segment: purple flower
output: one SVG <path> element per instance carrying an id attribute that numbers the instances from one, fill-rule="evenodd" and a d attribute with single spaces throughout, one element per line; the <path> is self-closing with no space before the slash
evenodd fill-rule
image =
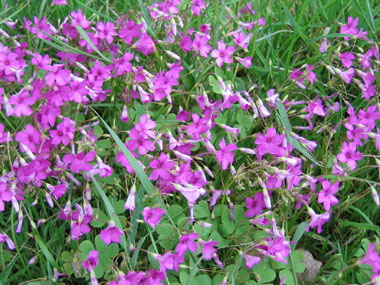
<path id="1" fill-rule="evenodd" d="M 25 131 L 21 131 L 16 134 L 15 138 L 20 144 L 20 150 L 24 153 L 24 149 L 21 145 L 22 144 L 28 147 L 28 148 L 31 152 L 36 153 L 38 149 L 37 146 L 39 147 L 41 143 L 41 133 L 36 130 L 35 130 L 33 126 L 27 123 Z"/>
<path id="2" fill-rule="evenodd" d="M 91 162 L 95 158 L 96 152 L 94 151 L 90 151 L 90 152 L 86 154 L 83 152 L 79 153 L 78 155 L 68 154 L 65 155 L 62 160 L 66 162 L 70 163 L 70 170 L 75 173 L 79 173 L 81 171 L 89 171 L 93 169 L 93 166 L 87 162 Z"/>
<path id="3" fill-rule="evenodd" d="M 244 254 L 243 256 L 245 260 L 246 264 L 247 265 L 245 265 L 247 269 L 249 269 L 253 267 L 255 265 L 259 263 L 261 259 L 257 256 L 253 256 L 248 254 Z"/>
<path id="4" fill-rule="evenodd" d="M 322 226 L 330 219 L 330 214 L 331 213 L 327 212 L 323 214 L 316 214 L 313 209 L 312 209 L 308 207 L 308 211 L 310 215 L 311 219 L 310 223 L 306 229 L 306 232 L 308 232 L 310 228 L 311 228 L 317 227 L 317 231 L 318 235 L 322 230 Z"/>
<path id="5" fill-rule="evenodd" d="M 110 221 L 109 226 L 105 229 L 100 232 L 100 238 L 108 245 L 112 243 L 110 242 L 120 243 L 120 236 L 125 234 L 117 227 L 116 227 L 113 221 Z"/>
<path id="6" fill-rule="evenodd" d="M 216 157 L 218 161 L 222 166 L 222 170 L 226 170 L 227 169 L 229 164 L 232 164 L 234 159 L 233 155 L 233 151 L 237 150 L 238 149 L 236 145 L 232 143 L 226 146 L 226 144 L 224 138 L 223 138 L 219 145 L 221 149 L 216 151 Z"/>
<path id="7" fill-rule="evenodd" d="M 96 250 L 91 250 L 88 255 L 87 259 L 83 261 L 83 267 L 88 269 L 89 271 L 93 271 L 94 269 L 98 264 L 98 251 Z"/>
<path id="8" fill-rule="evenodd" d="M 359 20 L 359 18 L 356 18 L 354 21 L 352 17 L 348 17 L 348 21 L 347 25 L 343 25 L 340 30 L 340 33 L 345 34 L 356 35 L 358 32 L 357 28 L 356 28 L 358 24 Z M 346 41 L 349 40 L 349 37 L 344 37 L 344 38 Z"/>
<path id="9" fill-rule="evenodd" d="M 359 261 L 360 264 L 366 264 L 370 265 L 373 269 L 374 274 L 370 277 L 373 279 L 374 279 L 380 275 L 380 257 L 378 253 L 376 252 L 375 245 L 376 244 L 373 243 L 369 244 L 368 249 L 365 256 L 361 259 Z"/>
<path id="10" fill-rule="evenodd" d="M 262 156 L 268 152 L 269 153 L 273 155 L 279 156 L 283 156 L 285 155 L 285 151 L 281 146 L 283 142 L 284 137 L 283 133 L 282 135 L 277 135 L 276 130 L 273 128 L 269 128 L 267 131 L 266 136 L 261 134 L 256 138 L 255 142 L 257 145 L 257 153 L 260 161 L 262 157 Z"/>
<path id="11" fill-rule="evenodd" d="M 200 16 L 201 11 L 207 8 L 206 7 L 206 6 L 203 0 L 192 0 L 192 11 L 194 15 L 199 16 Z"/>
<path id="12" fill-rule="evenodd" d="M 27 116 L 32 115 L 33 111 L 29 106 L 33 105 L 36 101 L 36 97 L 28 97 L 28 92 L 25 88 L 17 95 L 12 95 L 9 100 L 9 103 L 15 105 L 13 111 L 16 117 Z"/>
<path id="13" fill-rule="evenodd" d="M 113 36 L 116 36 L 117 34 L 114 29 L 115 25 L 111 22 L 106 23 L 100 22 L 98 22 L 96 27 L 98 32 L 97 35 L 100 39 L 105 39 L 110 45 L 113 41 Z"/>
<path id="14" fill-rule="evenodd" d="M 343 163 L 347 163 L 347 164 L 351 170 L 355 169 L 357 165 L 357 161 L 361 160 L 362 156 L 360 152 L 356 152 L 356 149 L 357 145 L 353 142 L 347 144 L 347 142 L 344 142 L 342 148 L 342 152 L 337 155 L 338 160 Z"/>
<path id="15" fill-rule="evenodd" d="M 340 57 L 343 67 L 348 68 L 350 68 L 352 65 L 352 60 L 356 59 L 355 58 L 355 55 L 349 52 L 345 52 L 341 54 Z"/>
<path id="16" fill-rule="evenodd" d="M 200 55 L 206 58 L 207 58 L 209 53 L 211 49 L 211 46 L 207 44 L 210 39 L 210 36 L 206 35 L 201 35 L 197 33 L 195 36 L 193 43 L 193 48 L 197 53 L 199 50 Z"/>
<path id="17" fill-rule="evenodd" d="M 166 213 L 163 209 L 159 208 L 152 209 L 149 207 L 145 207 L 143 211 L 143 218 L 146 223 L 147 223 L 154 229 L 156 224 L 160 223 L 162 216 Z"/>
<path id="18" fill-rule="evenodd" d="M 157 180 L 160 176 L 161 178 L 162 179 L 168 179 L 170 176 L 170 170 L 174 167 L 175 163 L 175 162 L 170 160 L 170 159 L 166 154 L 162 153 L 161 152 L 160 157 L 160 158 L 151 162 L 150 162 L 149 166 L 154 169 L 151 174 L 149 178 L 151 180 Z"/>
<path id="19" fill-rule="evenodd" d="M 323 203 L 325 210 L 328 211 L 330 210 L 331 206 L 338 204 L 339 200 L 332 194 L 334 194 L 338 191 L 339 187 L 339 182 L 337 181 L 333 184 L 331 185 L 329 181 L 323 179 L 322 184 L 323 189 L 318 195 L 318 203 Z"/>
<path id="20" fill-rule="evenodd" d="M 227 63 L 229 64 L 233 62 L 233 61 L 232 57 L 231 57 L 235 50 L 235 47 L 233 46 L 229 46 L 227 49 L 225 43 L 222 41 L 218 41 L 218 49 L 213 50 L 211 54 L 212 57 L 216 58 L 216 62 L 217 66 L 221 67 L 224 64 L 222 63 Z"/>
<path id="21" fill-rule="evenodd" d="M 261 214 L 262 210 L 267 206 L 265 204 L 263 192 L 259 192 L 255 194 L 253 199 L 249 198 L 251 197 L 246 197 L 246 206 L 248 209 L 248 210 L 245 214 L 245 216 L 249 218 L 254 217 L 259 214 Z"/>
<path id="22" fill-rule="evenodd" d="M 10 250 L 12 250 L 16 248 L 14 242 L 4 233 L 0 233 L 0 243 L 6 242 Z"/>
<path id="23" fill-rule="evenodd" d="M 200 243 L 202 247 L 202 253 L 203 259 L 208 260 L 210 260 L 213 256 L 213 255 L 217 253 L 217 249 L 214 248 L 215 246 L 219 244 L 219 242 L 217 241 L 212 241 L 212 239 L 210 239 L 210 240 L 206 242 L 204 241 L 200 241 Z"/>
<path id="24" fill-rule="evenodd" d="M 176 252 L 178 255 L 182 257 L 182 263 L 183 261 L 183 257 L 185 253 L 189 250 L 195 253 L 198 249 L 198 245 L 194 240 L 198 238 L 199 236 L 199 234 L 195 233 L 188 233 L 190 234 L 185 234 L 181 236 L 180 241 L 177 245 L 176 248 Z"/>
<path id="25" fill-rule="evenodd" d="M 0 211 L 4 211 L 5 208 L 4 201 L 7 202 L 9 202 L 13 199 L 11 198 L 15 195 L 10 191 L 8 191 L 6 184 L 4 182 L 0 182 Z"/>

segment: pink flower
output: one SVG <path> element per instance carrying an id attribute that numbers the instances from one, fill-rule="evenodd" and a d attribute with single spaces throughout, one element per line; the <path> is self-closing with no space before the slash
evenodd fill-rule
<path id="1" fill-rule="evenodd" d="M 36 130 L 35 130 L 33 126 L 27 123 L 25 131 L 21 131 L 16 134 L 15 139 L 20 143 L 20 149 L 23 153 L 25 151 L 23 147 L 21 145 L 22 144 L 28 147 L 28 148 L 31 152 L 36 153 L 41 143 L 41 133 Z"/>
<path id="2" fill-rule="evenodd" d="M 14 104 L 15 106 L 13 110 L 13 113 L 18 117 L 32 115 L 33 111 L 29 106 L 33 105 L 36 101 L 36 97 L 28 97 L 28 91 L 24 88 L 20 93 L 16 95 L 12 95 L 9 100 L 9 104 Z"/>
<path id="3" fill-rule="evenodd" d="M 243 256 L 245 260 L 246 264 L 247 265 L 245 265 L 247 269 L 250 269 L 255 265 L 259 263 L 261 259 L 257 256 L 253 256 L 248 254 L 244 254 Z"/>
<path id="4" fill-rule="evenodd" d="M 213 255 L 217 253 L 217 249 L 214 248 L 215 246 L 219 244 L 219 242 L 217 241 L 212 241 L 212 239 L 210 239 L 210 240 L 206 242 L 204 241 L 200 241 L 200 243 L 202 247 L 202 255 L 203 259 L 208 260 L 210 260 L 213 256 Z"/>
<path id="5" fill-rule="evenodd" d="M 87 20 L 85 16 L 82 13 L 81 9 L 79 9 L 78 12 L 74 12 L 74 11 L 71 12 L 72 20 L 72 24 L 74 27 L 76 26 L 80 26 L 85 30 L 89 28 L 91 24 L 91 22 Z"/>
<path id="6" fill-rule="evenodd" d="M 139 37 L 139 38 L 134 45 L 137 49 L 138 51 L 142 53 L 146 56 L 150 54 L 154 51 L 154 43 L 151 37 L 146 33 Z"/>
<path id="7" fill-rule="evenodd" d="M 349 52 L 345 52 L 341 54 L 340 57 L 343 67 L 348 68 L 350 68 L 352 65 L 352 60 L 356 59 L 355 58 L 355 55 Z"/>
<path id="8" fill-rule="evenodd" d="M 221 67 L 223 64 L 224 63 L 232 63 L 233 61 L 232 57 L 231 57 L 235 50 L 235 47 L 233 46 L 229 46 L 227 49 L 225 43 L 222 41 L 218 41 L 218 49 L 213 50 L 211 54 L 212 57 L 216 58 L 216 62 L 217 66 Z"/>
<path id="9" fill-rule="evenodd" d="M 356 149 L 357 145 L 353 142 L 347 144 L 347 142 L 344 142 L 342 148 L 342 152 L 337 155 L 338 160 L 343 163 L 347 163 L 347 164 L 351 170 L 355 169 L 357 165 L 357 161 L 361 160 L 362 156 L 360 152 L 356 152 Z"/>
<path id="10" fill-rule="evenodd" d="M 341 69 L 336 68 L 336 71 L 338 74 L 346 84 L 349 84 L 351 81 L 355 73 L 355 69 L 353 68 L 349 68 L 349 69 L 345 71 L 339 70 Z"/>
<path id="11" fill-rule="evenodd" d="M 6 184 L 4 182 L 0 182 L 0 211 L 4 211 L 5 207 L 4 201 L 5 202 L 9 202 L 13 199 L 11 198 L 15 195 L 10 191 L 8 191 Z"/>
<path id="12" fill-rule="evenodd" d="M 194 15 L 199 16 L 200 16 L 201 11 L 207 8 L 206 7 L 206 6 L 203 0 L 192 0 L 192 11 Z"/>
<path id="13" fill-rule="evenodd" d="M 352 17 L 348 17 L 348 21 L 347 25 L 343 25 L 340 30 L 340 33 L 345 34 L 356 35 L 358 32 L 357 28 L 356 28 L 358 24 L 359 20 L 359 18 L 356 18 L 354 21 Z M 349 37 L 344 37 L 344 38 L 346 41 L 349 40 Z"/>
<path id="14" fill-rule="evenodd" d="M 318 227 L 317 228 L 317 233 L 321 233 L 322 229 L 322 225 L 324 225 L 330 218 L 330 214 L 331 213 L 327 212 L 323 214 L 315 214 L 314 210 L 308 207 L 308 211 L 310 215 L 311 219 L 310 223 L 306 229 L 306 232 L 308 232 L 310 228 Z"/>
<path id="15" fill-rule="evenodd" d="M 370 265 L 373 269 L 374 274 L 370 277 L 373 279 L 374 279 L 379 276 L 380 276 L 380 257 L 378 253 L 376 252 L 375 245 L 376 244 L 372 243 L 370 245 L 369 243 L 368 249 L 365 256 L 361 259 L 359 261 L 360 264 L 366 264 Z"/>
<path id="16" fill-rule="evenodd" d="M 8 246 L 8 247 L 10 250 L 14 250 L 16 248 L 14 242 L 4 233 L 0 233 L 0 243 L 6 242 Z"/>
<path id="17" fill-rule="evenodd" d="M 64 5 L 68 5 L 67 1 L 65 0 L 53 0 L 52 5 L 52 6 L 57 5 L 59 6 Z"/>
<path id="18" fill-rule="evenodd" d="M 61 64 L 57 64 L 52 66 L 52 71 L 48 73 L 45 77 L 46 84 L 51 87 L 52 87 L 54 83 L 58 86 L 63 86 L 69 83 L 70 81 L 70 77 L 71 71 L 63 67 L 65 66 Z"/>
<path id="19" fill-rule="evenodd" d="M 249 218 L 254 217 L 259 214 L 261 214 L 262 210 L 267 206 L 265 204 L 263 192 L 259 192 L 255 194 L 253 199 L 249 198 L 251 197 L 246 197 L 246 208 L 248 208 L 248 210 L 245 214 L 245 216 Z"/>
<path id="20" fill-rule="evenodd" d="M 122 75 L 126 73 L 127 72 L 132 72 L 132 64 L 129 62 L 133 59 L 134 55 L 132 53 L 126 52 L 121 58 L 117 59 L 115 63 L 115 67 L 117 70 L 117 75 Z"/>
<path id="21" fill-rule="evenodd" d="M 199 50 L 200 55 L 206 58 L 207 58 L 209 53 L 211 50 L 211 46 L 207 44 L 210 39 L 210 36 L 206 35 L 202 35 L 202 36 L 197 33 L 195 36 L 193 43 L 193 48 L 197 53 Z"/>
<path id="22" fill-rule="evenodd" d="M 190 234 L 185 234 L 181 236 L 180 241 L 177 245 L 176 248 L 176 252 L 178 255 L 182 257 L 182 262 L 184 261 L 183 258 L 185 253 L 189 250 L 195 253 L 198 249 L 198 245 L 194 240 L 198 238 L 199 236 L 199 234 L 195 233 L 188 233 Z"/>
<path id="23" fill-rule="evenodd" d="M 155 259 L 159 262 L 160 266 L 160 272 L 161 272 L 165 273 L 167 269 L 171 270 L 175 269 L 178 273 L 178 269 L 179 261 L 178 256 L 175 254 L 173 254 L 169 251 L 162 255 L 157 254 L 155 255 Z"/>
<path id="24" fill-rule="evenodd" d="M 110 221 L 108 228 L 105 229 L 100 232 L 100 238 L 108 245 L 112 243 L 110 242 L 120 243 L 120 236 L 125 234 L 117 227 L 116 227 L 113 221 Z"/>
<path id="25" fill-rule="evenodd" d="M 97 35 L 100 39 L 105 39 L 110 45 L 113 41 L 113 36 L 116 36 L 117 34 L 114 29 L 115 25 L 111 22 L 104 23 L 102 22 L 98 22 L 96 27 L 98 32 Z"/>
<path id="26" fill-rule="evenodd" d="M 154 229 L 156 224 L 160 223 L 162 216 L 166 213 L 163 209 L 159 208 L 152 209 L 149 207 L 145 207 L 143 211 L 143 217 L 145 222 L 147 223 Z"/>
<path id="27" fill-rule="evenodd" d="M 123 24 L 121 28 L 119 31 L 119 37 L 123 39 L 124 41 L 130 45 L 132 45 L 133 39 L 134 38 L 139 38 L 141 35 L 142 34 L 140 30 L 142 28 L 142 24 L 138 24 L 137 26 L 133 20 L 127 20 L 124 25 Z"/>
<path id="28" fill-rule="evenodd" d="M 91 250 L 88 255 L 87 259 L 83 261 L 82 266 L 83 264 L 83 267 L 88 269 L 89 271 L 93 271 L 94 269 L 98 264 L 98 251 L 96 250 Z"/>
<path id="29" fill-rule="evenodd" d="M 331 206 L 338 204 L 338 199 L 332 194 L 334 194 L 338 191 L 339 187 L 339 183 L 337 180 L 332 186 L 329 181 L 323 179 L 322 184 L 323 190 L 319 192 L 318 197 L 318 203 L 323 203 L 325 210 L 328 211 L 330 210 Z"/>
<path id="30" fill-rule="evenodd" d="M 90 152 L 86 154 L 82 152 L 77 155 L 70 154 L 66 154 L 63 158 L 63 161 L 66 162 L 70 163 L 70 170 L 75 173 L 79 173 L 81 171 L 89 171 L 93 169 L 93 166 L 87 162 L 91 162 L 95 158 L 96 152 L 94 151 L 90 151 Z"/>
<path id="31" fill-rule="evenodd" d="M 259 159 L 261 160 L 262 156 L 268 152 L 269 153 L 273 155 L 279 156 L 283 156 L 285 155 L 285 151 L 281 146 L 283 142 L 284 137 L 283 133 L 282 135 L 277 135 L 276 130 L 273 128 L 269 128 L 267 131 L 266 136 L 261 134 L 256 138 L 255 142 L 257 145 L 257 151 Z"/>
<path id="32" fill-rule="evenodd" d="M 217 151 L 216 152 L 216 157 L 218 161 L 222 166 L 222 169 L 225 170 L 227 169 L 229 164 L 232 164 L 234 159 L 233 155 L 233 151 L 237 150 L 238 149 L 236 145 L 232 143 L 226 146 L 224 138 L 223 138 L 219 145 L 221 149 Z"/>
<path id="33" fill-rule="evenodd" d="M 160 153 L 160 158 L 151 162 L 150 162 L 149 166 L 154 169 L 151 174 L 149 178 L 151 180 L 157 180 L 160 176 L 161 178 L 162 179 L 168 179 L 170 176 L 170 170 L 174 167 L 175 163 L 175 162 L 170 160 L 170 158 L 164 153 Z"/>

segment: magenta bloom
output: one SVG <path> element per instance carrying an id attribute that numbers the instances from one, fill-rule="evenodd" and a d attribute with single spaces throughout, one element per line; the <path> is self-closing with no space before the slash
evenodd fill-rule
<path id="1" fill-rule="evenodd" d="M 352 65 L 352 60 L 356 59 L 355 58 L 355 55 L 349 52 L 345 52 L 341 54 L 340 57 L 343 67 L 348 68 L 350 68 Z"/>
<path id="2" fill-rule="evenodd" d="M 357 28 L 356 28 L 358 24 L 359 20 L 359 18 L 356 18 L 355 21 L 352 17 L 348 17 L 348 21 L 347 25 L 343 25 L 340 30 L 340 33 L 345 34 L 356 35 L 358 32 Z M 346 41 L 349 40 L 349 37 L 344 37 L 344 38 Z"/>
<path id="3" fill-rule="evenodd" d="M 81 236 L 90 232 L 92 230 L 91 229 L 88 224 L 92 221 L 92 217 L 88 215 L 84 215 L 84 213 L 80 213 L 79 211 L 75 211 L 72 213 L 72 217 L 74 220 L 71 226 L 71 235 L 73 240 L 81 239 L 80 238 Z"/>
<path id="4" fill-rule="evenodd" d="M 36 153 L 40 144 L 41 144 L 41 133 L 34 129 L 32 125 L 28 124 L 27 123 L 25 131 L 21 131 L 16 134 L 15 139 L 21 144 L 23 144 L 28 147 L 28 148 L 31 152 Z M 23 149 L 20 144 L 20 149 L 23 153 L 25 149 Z"/>
<path id="5" fill-rule="evenodd" d="M 206 6 L 203 0 L 192 0 L 192 11 L 194 15 L 200 16 L 201 11 L 204 9 L 206 9 Z"/>
<path id="6" fill-rule="evenodd" d="M 169 251 L 162 255 L 157 254 L 155 255 L 155 259 L 159 262 L 160 266 L 160 272 L 161 272 L 165 273 L 167 269 L 171 270 L 175 269 L 178 273 L 178 269 L 179 261 L 178 256 L 175 254 L 173 254 Z"/>
<path id="7" fill-rule="evenodd" d="M 114 29 L 115 25 L 111 22 L 104 23 L 102 22 L 98 22 L 96 27 L 98 32 L 97 36 L 101 39 L 105 39 L 110 45 L 113 41 L 113 36 L 116 36 L 117 34 Z"/>
<path id="8" fill-rule="evenodd" d="M 325 180 L 323 180 L 322 185 L 323 189 L 318 195 L 318 203 L 323 203 L 325 210 L 328 211 L 330 210 L 331 206 L 338 204 L 339 200 L 332 194 L 334 194 L 338 191 L 339 187 L 339 183 L 337 180 L 332 186 L 329 181 Z"/>
<path id="9" fill-rule="evenodd" d="M 357 145 L 353 142 L 347 144 L 347 142 L 344 142 L 342 148 L 342 152 L 337 155 L 338 160 L 343 163 L 347 163 L 347 164 L 351 170 L 355 169 L 357 165 L 357 161 L 361 160 L 362 156 L 360 152 L 356 152 L 356 149 Z"/>
<path id="10" fill-rule="evenodd" d="M 254 217 L 259 214 L 261 214 L 262 210 L 267 206 L 265 204 L 263 192 L 259 192 L 255 194 L 253 199 L 249 198 L 251 197 L 246 197 L 246 206 L 248 209 L 246 213 L 245 212 L 245 216 L 249 218 Z"/>
<path id="11" fill-rule="evenodd" d="M 360 264 L 366 264 L 370 265 L 373 269 L 374 274 L 370 277 L 373 279 L 374 279 L 380 275 L 380 257 L 378 253 L 376 252 L 375 245 L 376 244 L 373 243 L 369 244 L 367 252 L 365 256 L 361 259 L 359 261 Z"/>
<path id="12" fill-rule="evenodd" d="M 12 192 L 7 190 L 7 187 L 5 183 L 4 182 L 0 182 L 0 211 L 4 211 L 5 207 L 5 206 L 4 202 L 8 202 L 12 200 L 13 194 Z"/>
<path id="13" fill-rule="evenodd" d="M 211 54 L 212 57 L 216 58 L 216 62 L 217 66 L 221 67 L 224 64 L 222 63 L 227 63 L 229 64 L 233 62 L 233 61 L 232 57 L 231 57 L 235 50 L 235 47 L 233 46 L 229 46 L 227 49 L 225 43 L 222 41 L 218 41 L 218 49 L 213 50 Z"/>
<path id="14" fill-rule="evenodd" d="M 198 245 L 194 240 L 198 238 L 199 236 L 199 234 L 195 233 L 188 233 L 190 234 L 185 234 L 181 236 L 180 241 L 177 245 L 176 248 L 176 252 L 178 255 L 182 257 L 182 261 L 183 263 L 183 258 L 185 253 L 189 250 L 195 253 L 198 249 Z"/>
<path id="15" fill-rule="evenodd" d="M 96 250 L 91 250 L 88 255 L 87 259 L 83 261 L 83 267 L 89 269 L 87 270 L 92 271 L 98 264 L 98 251 Z"/>
<path id="16" fill-rule="evenodd" d="M 210 260 L 213 256 L 213 255 L 217 253 L 217 249 L 213 248 L 220 242 L 216 241 L 212 241 L 212 239 L 211 238 L 208 242 L 200 241 L 200 243 L 202 247 L 202 253 L 203 259 L 208 260 Z"/>
<path id="17" fill-rule="evenodd" d="M 75 173 L 79 173 L 81 171 L 89 171 L 93 169 L 93 165 L 87 162 L 92 162 L 95 157 L 96 153 L 95 151 L 92 151 L 86 154 L 83 152 L 79 153 L 78 155 L 68 154 L 65 155 L 62 160 L 66 162 L 70 163 L 70 170 Z"/>
<path id="18" fill-rule="evenodd" d="M 0 243 L 6 242 L 8 246 L 9 249 L 12 250 L 16 248 L 14 242 L 4 233 L 0 233 Z"/>
<path id="19" fill-rule="evenodd" d="M 202 36 L 197 33 L 195 36 L 193 43 L 193 48 L 197 53 L 199 50 L 200 55 L 206 58 L 207 58 L 209 53 L 211 49 L 211 46 L 207 44 L 210 39 L 211 38 L 207 35 L 202 35 Z"/>
<path id="20" fill-rule="evenodd" d="M 308 207 L 308 211 L 310 215 L 311 219 L 310 223 L 306 229 L 306 232 L 308 232 L 310 228 L 318 227 L 317 228 L 317 233 L 321 233 L 322 229 L 322 227 L 330 218 L 330 214 L 331 213 L 327 212 L 323 214 L 315 214 L 314 210 Z"/>
<path id="21" fill-rule="evenodd" d="M 112 243 L 110 242 L 120 243 L 120 236 L 125 234 L 117 227 L 116 227 L 113 221 L 112 220 L 109 224 L 109 227 L 105 229 L 100 232 L 100 238 L 108 245 Z"/>
<path id="22" fill-rule="evenodd" d="M 162 153 L 161 152 L 160 157 L 160 158 L 151 162 L 150 162 L 149 166 L 154 169 L 151 174 L 149 178 L 151 180 L 156 180 L 160 177 L 163 179 L 168 179 L 170 176 L 170 170 L 174 167 L 175 163 L 175 162 L 170 160 L 170 159 L 166 154 Z"/>
<path id="23" fill-rule="evenodd" d="M 283 156 L 285 155 L 285 151 L 281 146 L 283 142 L 284 137 L 283 133 L 282 135 L 277 135 L 276 130 L 273 128 L 269 128 L 267 131 L 266 136 L 261 134 L 256 138 L 255 142 L 257 145 L 257 151 L 259 159 L 261 160 L 262 156 L 268 152 L 269 153 L 276 156 Z"/>
<path id="24" fill-rule="evenodd" d="M 346 84 L 349 84 L 352 80 L 353 77 L 355 73 L 355 69 L 353 68 L 349 68 L 349 69 L 345 71 L 341 71 L 340 69 L 336 68 L 336 70 L 338 74 Z"/>
<path id="25" fill-rule="evenodd" d="M 255 265 L 259 263 L 261 259 L 257 256 L 247 255 L 249 254 L 244 254 L 243 256 L 245 260 L 246 264 L 246 268 L 249 269 L 253 267 Z"/>
<path id="26" fill-rule="evenodd" d="M 233 155 L 233 151 L 234 151 L 238 149 L 236 145 L 232 143 L 226 146 L 224 138 L 223 138 L 219 145 L 221 149 L 216 151 L 216 157 L 218 161 L 222 166 L 222 169 L 225 170 L 228 168 L 228 165 L 233 163 L 234 159 Z"/>
<path id="27" fill-rule="evenodd" d="M 149 207 L 145 207 L 143 211 L 143 218 L 146 223 L 147 223 L 154 229 L 156 224 L 160 223 L 162 216 L 166 213 L 163 209 L 159 208 L 152 209 Z"/>
<path id="28" fill-rule="evenodd" d="M 9 102 L 10 104 L 14 104 L 15 106 L 13 110 L 13 113 L 18 117 L 32 115 L 33 111 L 29 106 L 33 105 L 36 101 L 36 97 L 28 97 L 28 91 L 24 88 L 18 95 L 14 95 L 10 97 Z"/>

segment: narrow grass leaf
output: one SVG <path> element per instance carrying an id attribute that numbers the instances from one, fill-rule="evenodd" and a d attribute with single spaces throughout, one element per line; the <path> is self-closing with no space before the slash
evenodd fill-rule
<path id="1" fill-rule="evenodd" d="M 89 37 L 87 33 L 85 31 L 81 26 L 77 25 L 76 28 L 77 29 L 79 33 L 83 38 L 92 48 L 102 59 L 109 63 L 112 63 L 112 61 L 100 52 L 98 48 L 97 48 Z"/>
<path id="2" fill-rule="evenodd" d="M 380 230 L 380 226 L 374 225 L 375 224 L 364 223 L 360 223 L 354 222 L 347 220 L 340 220 L 339 218 L 338 223 L 344 226 L 347 226 L 359 228 L 367 230 L 378 231 Z"/>
<path id="3" fill-rule="evenodd" d="M 107 212 L 110 217 L 110 218 L 114 220 L 115 224 L 119 229 L 123 228 L 121 224 L 120 220 L 114 208 L 110 202 L 107 196 L 104 192 L 95 178 L 91 173 L 90 176 L 96 188 L 104 203 L 106 207 Z M 128 246 L 127 245 L 126 239 L 124 235 L 122 235 L 121 237 L 120 235 L 121 241 L 121 245 L 128 253 L 129 255 L 130 250 Z"/>
<path id="4" fill-rule="evenodd" d="M 56 262 L 45 244 L 41 238 L 37 235 L 34 237 L 46 258 L 49 263 L 54 267 L 59 270 L 60 270 L 60 268 L 58 264 Z"/>
<path id="5" fill-rule="evenodd" d="M 276 104 L 278 108 L 279 114 L 277 114 L 277 118 L 279 123 L 284 127 L 286 137 L 290 144 L 295 147 L 296 150 L 298 151 L 310 160 L 317 165 L 321 167 L 322 165 L 318 162 L 316 160 L 305 147 L 301 145 L 298 140 L 297 140 L 293 138 L 292 137 L 289 132 L 293 131 L 292 130 L 291 125 L 286 112 L 285 108 L 281 102 L 277 101 Z"/>
<path id="6" fill-rule="evenodd" d="M 309 223 L 307 222 L 301 222 L 303 223 L 299 224 L 295 233 L 293 236 L 292 242 L 291 245 L 291 249 L 293 250 L 295 249 L 298 242 L 302 237 L 304 234 Z"/>

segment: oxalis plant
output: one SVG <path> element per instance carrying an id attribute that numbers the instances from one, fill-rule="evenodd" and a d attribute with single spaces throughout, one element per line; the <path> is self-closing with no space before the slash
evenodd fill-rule
<path id="1" fill-rule="evenodd" d="M 378 1 L 205 1 L 201 0 L 131 1 L 85 1 L 79 0 L 2 1 L 0 11 L 0 252 L 0 284 L 305 284 L 300 274 L 312 270 L 303 259 L 306 251 L 322 264 L 309 282 L 313 284 L 380 284 L 380 242 L 379 195 L 380 160 L 379 57 L 380 7 Z"/>

